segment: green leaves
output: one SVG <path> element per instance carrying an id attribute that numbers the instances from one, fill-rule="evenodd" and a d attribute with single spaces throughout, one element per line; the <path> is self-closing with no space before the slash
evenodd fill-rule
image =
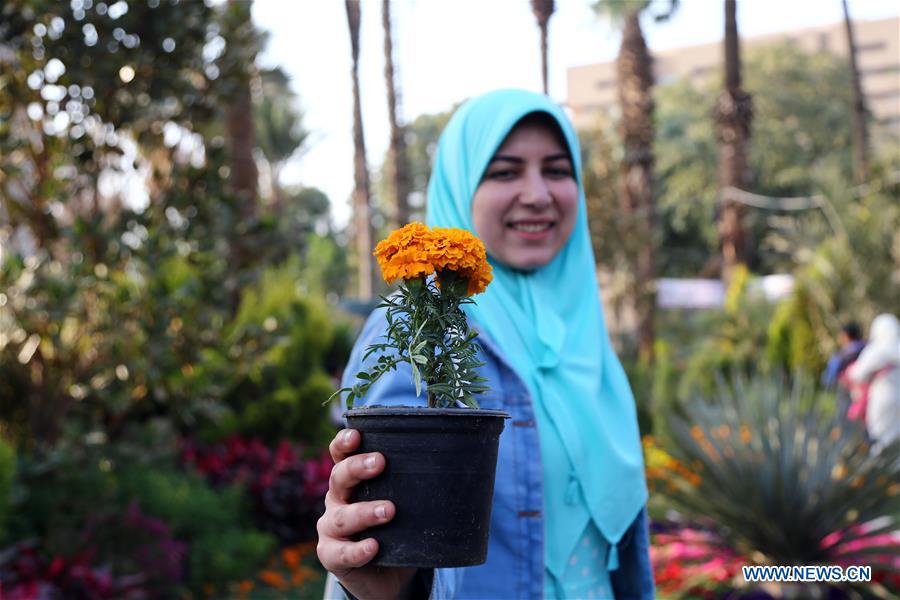
<path id="1" fill-rule="evenodd" d="M 656 482 L 668 502 L 688 519 L 698 521 L 712 519 L 729 545 L 747 556 L 755 556 L 772 564 L 836 564 L 866 555 L 865 563 L 877 568 L 890 567 L 879 547 L 885 533 L 895 530 L 900 522 L 900 504 L 895 476 L 900 454 L 900 446 L 896 442 L 877 455 L 870 453 L 863 428 L 857 422 L 848 422 L 829 409 L 834 399 L 816 392 L 811 383 L 798 377 L 791 385 L 776 377 L 762 377 L 749 381 L 738 378 L 721 384 L 714 400 L 697 397 L 667 416 L 671 455 L 690 471 L 673 470 Z"/>
<path id="2" fill-rule="evenodd" d="M 383 298 L 378 308 L 386 308 L 387 331 L 384 336 L 385 342 L 369 345 L 364 354 L 363 361 L 377 353 L 381 354 L 372 368 L 357 374 L 358 383 L 351 388 L 344 388 L 335 393 L 348 392 L 347 405 L 351 409 L 355 398 L 363 397 L 372 385 L 381 375 L 395 369 L 402 363 L 410 364 L 417 397 L 427 388 L 428 407 L 478 406 L 474 396 L 485 392 L 488 388 L 482 384 L 487 380 L 478 375 L 476 369 L 485 364 L 477 360 L 476 331 L 469 329 L 466 316 L 460 306 L 473 301 L 465 296 L 465 286 L 449 277 L 441 280 L 441 289 L 432 281 L 417 281 L 401 284 L 397 294 Z"/>

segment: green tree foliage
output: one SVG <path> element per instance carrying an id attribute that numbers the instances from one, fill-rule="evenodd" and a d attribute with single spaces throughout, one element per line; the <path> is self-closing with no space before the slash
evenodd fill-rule
<path id="1" fill-rule="evenodd" d="M 768 354 L 770 360 L 785 367 L 804 366 L 816 373 L 821 369 L 829 355 L 836 350 L 838 332 L 845 322 L 855 321 L 867 326 L 877 314 L 884 312 L 896 314 L 900 311 L 900 208 L 896 201 L 900 186 L 889 174 L 874 172 L 873 183 L 861 188 L 848 186 L 849 181 L 835 181 L 824 198 L 831 216 L 827 223 L 823 218 L 788 222 L 783 230 L 771 235 L 771 243 L 780 246 L 795 266 L 795 292 L 779 306 L 770 327 Z"/>
<path id="2" fill-rule="evenodd" d="M 290 438 L 306 444 L 322 444 L 329 426 L 327 409 L 320 406 L 333 389 L 330 377 L 350 352 L 346 325 L 335 326 L 321 295 L 343 292 L 341 278 L 304 281 L 325 268 L 307 263 L 310 257 L 340 258 L 322 248 L 332 242 L 325 195 L 315 190 L 291 190 L 289 207 L 260 210 L 251 196 L 234 190 L 235 163 L 228 142 L 236 98 L 256 73 L 254 59 L 265 37 L 250 23 L 246 5 L 135 0 L 128 2 L 14 0 L 0 5 L 0 434 L 12 441 L 20 458 L 7 541 L 36 538 L 43 556 L 76 556 L 90 543 L 106 551 L 117 574 L 130 574 L 143 568 L 129 519 L 149 519 L 174 568 L 184 559 L 192 592 L 250 573 L 272 549 L 272 538 L 244 525 L 248 517 L 239 490 L 215 490 L 177 465 L 177 436 L 220 436 L 232 431 Z M 290 155 L 293 138 L 261 139 L 272 160 Z M 159 575 L 163 598 L 182 592 L 180 575 Z M 259 418 L 247 416 L 256 403 L 271 410 Z M 308 238 L 316 252 L 306 253 Z"/>
<path id="3" fill-rule="evenodd" d="M 811 55 L 789 45 L 782 45 L 749 50 L 744 71 L 746 87 L 754 96 L 754 130 L 750 150 L 751 192 L 776 196 L 798 196 L 820 193 L 836 172 L 843 181 L 850 181 L 850 87 L 845 63 L 837 57 L 826 53 Z M 702 88 L 683 81 L 655 88 L 656 116 L 655 168 L 661 242 L 658 264 L 660 276 L 694 276 L 710 271 L 709 259 L 717 255 L 718 234 L 715 227 L 718 185 L 715 132 L 711 114 L 718 88 L 718 78 L 711 78 Z M 593 170 L 614 175 L 613 181 L 604 181 L 604 188 L 614 191 L 616 178 L 611 162 L 619 158 L 618 143 L 610 141 L 611 127 L 600 123 L 590 135 L 606 139 L 590 151 L 602 162 Z M 769 214 L 750 209 L 747 219 L 757 241 L 765 235 Z M 759 264 L 750 265 L 757 272 L 769 272 L 781 265 L 763 256 Z M 601 189 L 587 195 L 602 199 L 602 206 L 615 206 L 615 196 Z M 605 239 L 619 240 L 615 229 L 593 233 Z"/>
<path id="4" fill-rule="evenodd" d="M 274 214 L 247 221 L 239 198 L 231 190 L 222 123 L 237 75 L 262 39 L 229 12 L 197 3 L 52 4 L 47 6 L 18 2 L 3 7 L 10 24 L 3 31 L 2 43 L 15 51 L 3 54 L 3 108 L 11 117 L 0 140 L 1 184 L 9 221 L 3 237 L 0 367 L 6 397 L 26 401 L 0 403 L 8 427 L 25 443 L 54 441 L 68 416 L 91 423 L 104 423 L 114 438 L 124 422 L 163 414 L 184 428 L 217 415 L 217 404 L 246 371 L 230 369 L 209 388 L 198 376 L 206 356 L 220 352 L 251 358 L 276 343 L 284 331 L 267 331 L 261 336 L 230 337 L 231 308 L 266 265 L 302 251 L 303 239 L 323 216 L 327 198 L 305 191 L 294 209 L 299 218 L 284 224 Z M 144 206 L 134 200 L 134 185 L 141 186 L 134 165 L 150 176 Z M 236 265 L 232 249 L 236 239 L 254 248 L 252 259 Z"/>

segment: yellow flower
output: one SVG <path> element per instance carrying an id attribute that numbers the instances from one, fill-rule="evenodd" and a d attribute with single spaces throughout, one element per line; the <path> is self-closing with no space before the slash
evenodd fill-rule
<path id="1" fill-rule="evenodd" d="M 395 231 L 377 245 L 373 254 L 377 259 L 387 284 L 399 280 L 418 279 L 447 270 L 454 271 L 467 282 L 467 297 L 483 292 L 492 279 L 491 268 L 487 261 L 484 245 L 476 236 L 465 230 L 449 228 L 430 228 L 420 223 L 411 223 Z"/>

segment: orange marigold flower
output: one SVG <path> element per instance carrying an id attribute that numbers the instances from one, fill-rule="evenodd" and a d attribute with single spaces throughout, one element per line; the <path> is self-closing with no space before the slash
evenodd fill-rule
<path id="1" fill-rule="evenodd" d="M 391 283 L 401 279 L 406 280 L 426 277 L 432 274 L 448 270 L 454 271 L 467 282 L 467 296 L 483 292 L 492 279 L 491 268 L 487 261 L 484 245 L 476 236 L 465 230 L 450 228 L 430 228 L 420 223 L 411 223 L 395 231 L 377 245 L 373 254 L 377 259 L 386 282 Z"/>
<path id="2" fill-rule="evenodd" d="M 282 551 L 282 559 L 285 564 L 290 570 L 294 570 L 298 568 L 301 562 L 301 556 L 299 550 L 292 548 L 284 548 Z"/>
<path id="3" fill-rule="evenodd" d="M 245 580 L 238 583 L 238 591 L 243 595 L 247 594 L 253 590 L 255 586 L 253 582 L 248 580 Z"/>
<path id="4" fill-rule="evenodd" d="M 263 570 L 258 575 L 259 579 L 270 586 L 279 589 L 287 589 L 288 584 L 283 575 L 279 572 L 271 570 Z"/>
<path id="5" fill-rule="evenodd" d="M 317 577 L 317 573 L 312 569 L 306 566 L 305 565 L 291 575 L 291 584 L 296 587 L 301 585 Z"/>

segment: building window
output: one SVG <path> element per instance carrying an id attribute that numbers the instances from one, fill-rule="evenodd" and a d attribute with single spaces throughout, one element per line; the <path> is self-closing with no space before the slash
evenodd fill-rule
<path id="1" fill-rule="evenodd" d="M 595 83 L 595 88 L 600 90 L 607 89 L 616 85 L 616 80 L 600 80 Z"/>

